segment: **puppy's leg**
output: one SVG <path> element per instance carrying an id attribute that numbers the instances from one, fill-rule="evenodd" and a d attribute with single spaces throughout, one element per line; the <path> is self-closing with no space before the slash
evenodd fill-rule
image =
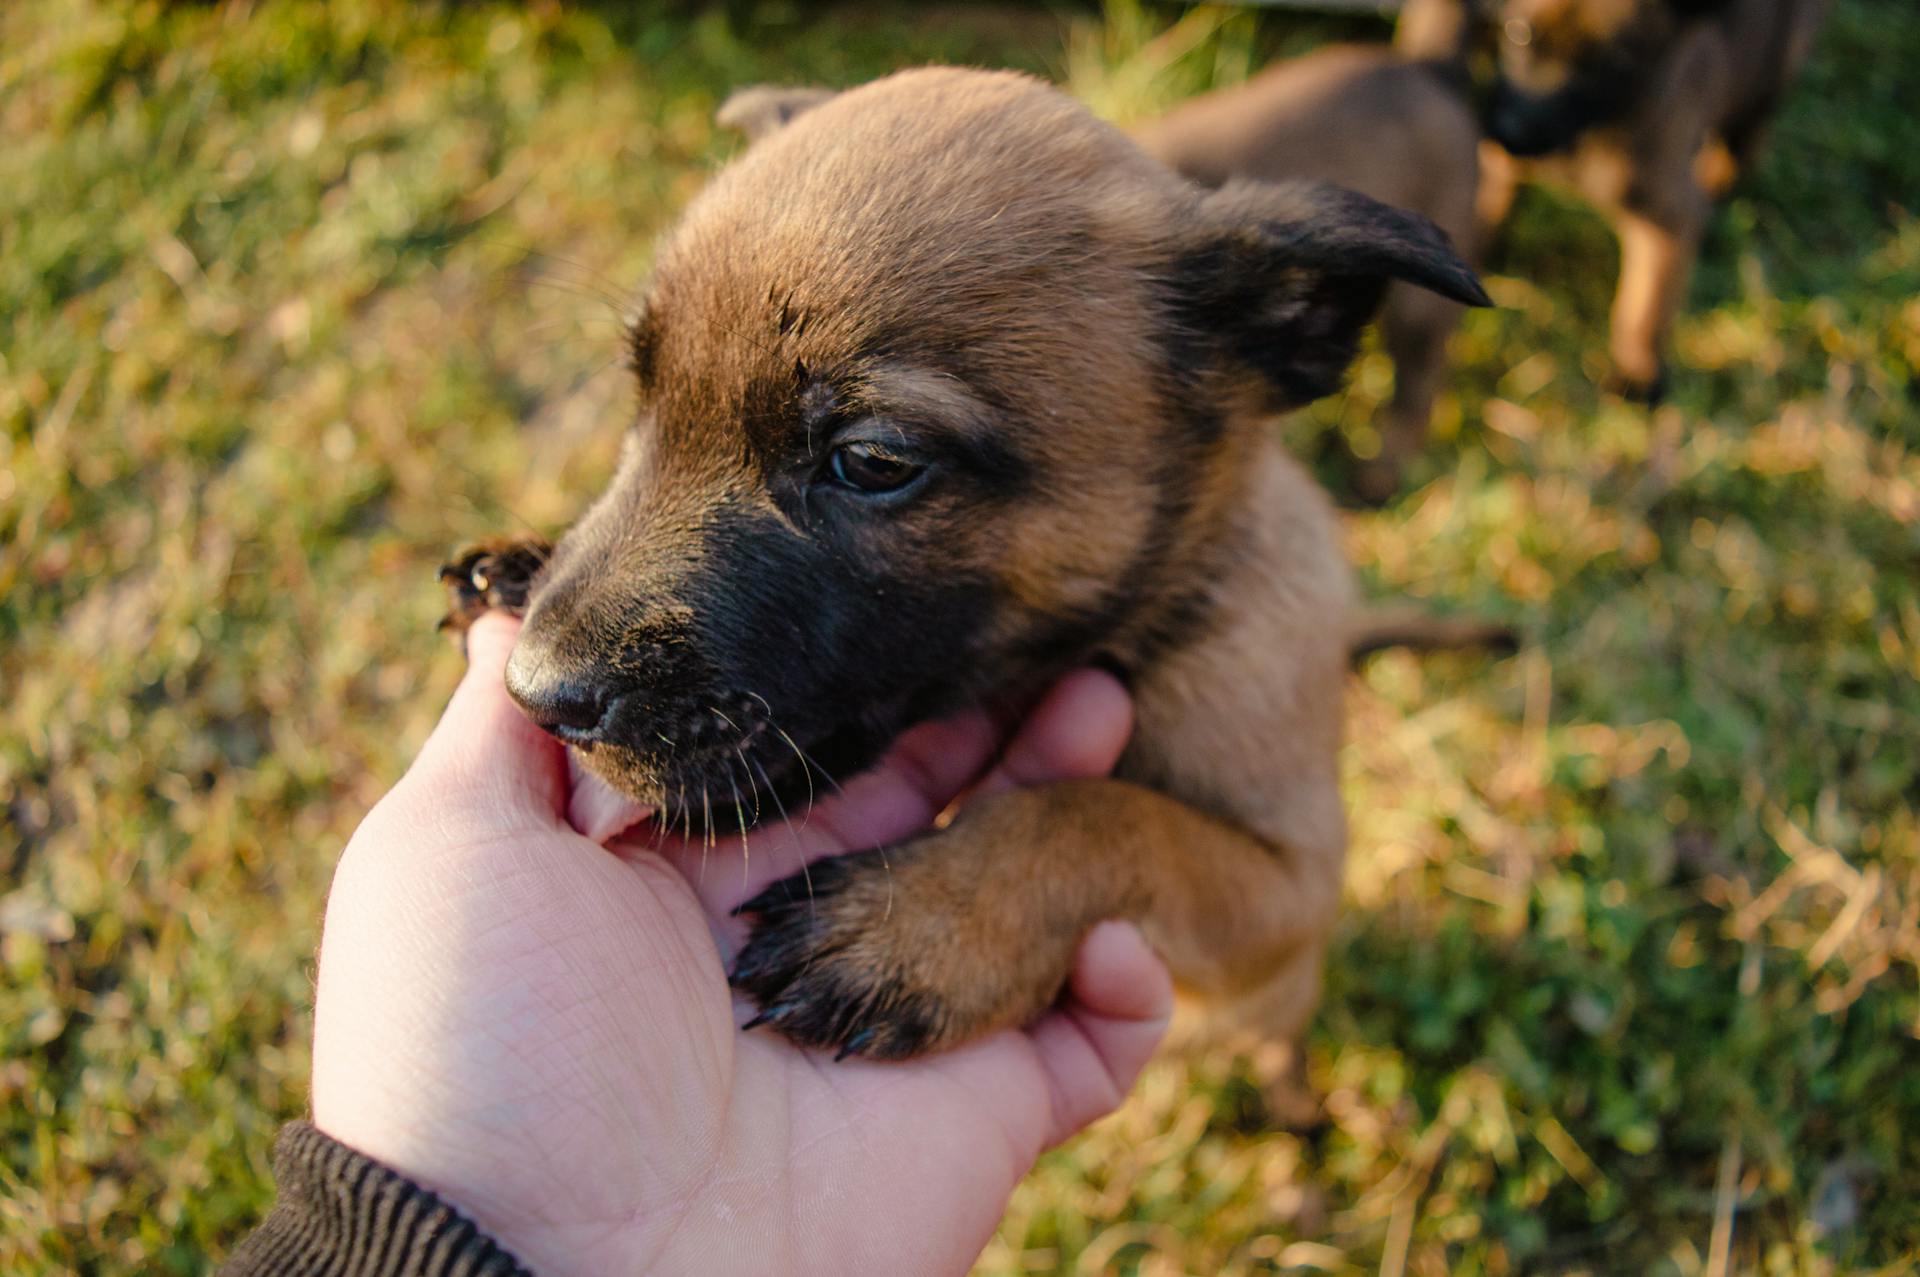
<path id="1" fill-rule="evenodd" d="M 775 885 L 740 910 L 758 916 L 755 931 L 737 960 L 733 982 L 759 1002 L 763 1021 L 799 1043 L 887 1059 L 940 1050 L 1036 1018 L 1057 996 L 1068 978 L 1077 944 L 1091 926 L 1107 918 L 1136 919 L 1184 989 L 1210 998 L 1233 997 L 1256 987 L 1282 963 L 1317 950 L 1334 913 L 1339 889 L 1338 857 L 1327 863 L 1274 846 L 1156 791 L 1114 779 L 1055 783 L 986 798 L 963 808 L 953 826 L 888 850 L 820 862 L 811 867 L 811 887 L 799 876 Z"/>
<path id="2" fill-rule="evenodd" d="M 1284 1129 L 1305 1129 L 1322 1118 L 1320 1101 L 1305 1077 L 1302 1036 L 1320 1000 L 1325 946 L 1316 942 L 1285 961 L 1263 985 L 1225 1005 L 1211 1006 L 1191 1038 L 1180 1044 L 1183 1049 L 1205 1049 L 1226 1053 L 1245 1062 L 1253 1081 L 1260 1090 L 1270 1121 Z"/>
<path id="3" fill-rule="evenodd" d="M 536 536 L 492 538 L 466 547 L 439 570 L 439 578 L 448 590 L 449 609 L 438 628 L 454 633 L 463 643 L 465 631 L 486 611 L 498 609 L 517 616 L 524 612 L 533 580 L 552 552 L 550 543 Z"/>

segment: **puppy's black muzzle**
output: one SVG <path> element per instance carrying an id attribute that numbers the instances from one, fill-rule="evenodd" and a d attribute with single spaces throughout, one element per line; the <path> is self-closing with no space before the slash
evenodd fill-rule
<path id="1" fill-rule="evenodd" d="M 511 696 L 535 724 L 568 744 L 591 748 L 603 735 L 627 689 L 614 685 L 593 670 L 569 670 L 551 654 L 518 647 L 506 670 L 506 686 Z"/>

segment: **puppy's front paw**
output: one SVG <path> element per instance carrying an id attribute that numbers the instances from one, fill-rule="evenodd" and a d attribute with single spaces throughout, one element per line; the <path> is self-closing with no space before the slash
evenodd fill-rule
<path id="1" fill-rule="evenodd" d="M 735 911 L 755 917 L 753 935 L 738 957 L 730 982 L 757 1002 L 761 1011 L 746 1027 L 768 1025 L 799 1045 L 836 1050 L 838 1059 L 857 1054 L 879 1059 L 902 1059 L 938 1050 L 968 1037 L 967 1015 L 951 1002 L 935 954 L 905 954 L 893 910 L 908 906 L 896 896 L 891 869 L 883 852 L 830 858 L 813 864 L 807 873 L 774 884 Z"/>
<path id="2" fill-rule="evenodd" d="M 524 612 L 532 580 L 551 554 L 551 544 L 542 538 L 525 536 L 510 538 L 491 538 L 465 548 L 439 570 L 439 578 L 448 590 L 449 609 L 438 628 L 461 635 L 485 612 L 498 609 L 517 616 Z"/>

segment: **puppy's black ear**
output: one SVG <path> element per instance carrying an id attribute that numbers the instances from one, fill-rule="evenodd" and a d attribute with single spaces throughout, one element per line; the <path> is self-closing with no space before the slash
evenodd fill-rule
<path id="1" fill-rule="evenodd" d="M 1471 306 L 1492 304 L 1472 271 L 1453 249 L 1445 233 L 1427 219 L 1342 188 L 1311 182 L 1267 183 L 1236 181 L 1203 198 L 1199 210 L 1202 230 L 1184 254 L 1175 271 L 1183 321 L 1223 342 L 1227 357 L 1264 377 L 1274 410 L 1290 408 L 1333 392 L 1356 353 L 1361 330 L 1377 311 L 1389 282 L 1403 280 Z"/>
<path id="2" fill-rule="evenodd" d="M 736 90 L 716 112 L 715 122 L 722 127 L 737 131 L 753 142 L 784 127 L 795 117 L 837 95 L 835 90 L 818 87 L 792 87 L 758 85 Z"/>

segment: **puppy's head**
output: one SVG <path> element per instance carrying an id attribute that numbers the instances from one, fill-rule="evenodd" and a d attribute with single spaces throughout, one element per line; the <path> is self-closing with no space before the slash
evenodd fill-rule
<path id="1" fill-rule="evenodd" d="M 1500 68 L 1488 116 L 1488 131 L 1509 151 L 1525 157 L 1567 149 L 1583 131 L 1616 118 L 1687 21 L 1724 4 L 1726 0 L 1500 0 L 1492 7 Z"/>
<path id="2" fill-rule="evenodd" d="M 1236 186 L 1208 195 L 1184 183 L 1054 90 L 1013 74 L 936 70 L 904 73 L 824 101 L 752 147 L 696 200 L 662 248 L 630 343 L 641 408 L 610 486 L 560 544 L 535 590 L 507 681 L 531 716 L 582 750 L 585 764 L 639 799 L 698 812 L 764 791 L 804 793 L 809 763 L 838 776 L 866 767 L 904 727 L 996 693 L 1017 693 L 1105 650 L 1158 605 L 1176 548 L 1225 502 L 1258 415 L 1332 390 L 1388 280 L 1409 279 L 1470 302 L 1484 300 L 1473 277 L 1429 223 L 1334 188 Z"/>

